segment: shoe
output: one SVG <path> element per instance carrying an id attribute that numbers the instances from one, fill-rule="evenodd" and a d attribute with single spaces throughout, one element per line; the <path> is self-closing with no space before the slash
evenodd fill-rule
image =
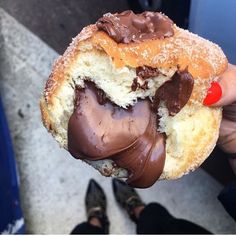
<path id="1" fill-rule="evenodd" d="M 106 234 L 108 234 L 109 222 L 108 218 L 106 214 L 106 206 L 107 208 L 106 198 L 105 194 L 103 190 L 100 186 L 95 180 L 91 179 L 88 186 L 86 194 L 85 201 L 87 215 L 88 221 L 93 217 L 95 217 L 99 219 Z"/>
<path id="2" fill-rule="evenodd" d="M 123 181 L 117 179 L 113 179 L 112 182 L 114 195 L 115 195 L 116 200 L 119 204 L 122 207 L 127 211 L 131 219 L 135 222 L 137 222 L 137 220 L 135 216 L 133 211 L 134 209 L 135 208 L 139 206 L 145 206 L 135 189 L 129 186 Z"/>

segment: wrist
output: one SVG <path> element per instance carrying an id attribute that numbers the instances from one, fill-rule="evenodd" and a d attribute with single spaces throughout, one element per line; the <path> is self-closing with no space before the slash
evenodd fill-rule
<path id="1" fill-rule="evenodd" d="M 235 175 L 236 175 L 236 159 L 229 159 L 229 162 L 232 169 Z"/>
<path id="2" fill-rule="evenodd" d="M 228 159 L 236 160 L 236 153 L 226 153 Z"/>
<path id="3" fill-rule="evenodd" d="M 226 153 L 236 153 L 236 122 L 231 121 L 226 119 L 223 119 L 221 123 L 220 131 L 220 135 L 218 140 L 218 144 L 221 149 Z M 232 155 L 228 155 L 232 157 L 234 156 Z"/>

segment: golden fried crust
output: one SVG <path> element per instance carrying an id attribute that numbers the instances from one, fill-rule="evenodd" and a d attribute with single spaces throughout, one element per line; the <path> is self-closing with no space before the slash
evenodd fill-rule
<path id="1" fill-rule="evenodd" d="M 72 42 L 63 55 L 58 58 L 55 62 L 53 66 L 52 71 L 46 84 L 44 92 L 44 97 L 47 104 L 53 103 L 52 102 L 52 97 L 56 94 L 56 90 L 60 88 L 60 86 L 63 86 L 63 82 L 67 80 L 67 79 L 71 79 L 70 75 L 70 71 L 73 66 L 74 62 L 78 56 L 79 54 L 79 48 L 81 43 L 91 37 L 97 31 L 97 27 L 94 25 L 89 25 L 82 30 L 80 34 L 79 34 L 74 38 Z"/>
<path id="2" fill-rule="evenodd" d="M 216 45 L 196 35 L 175 26 L 174 29 L 174 36 L 164 39 L 147 40 L 140 43 L 118 44 L 105 33 L 100 31 L 95 32 L 92 38 L 92 42 L 102 47 L 113 60 L 117 67 L 121 67 L 125 66 L 136 67 L 146 65 L 155 68 L 168 68 L 177 66 L 181 69 L 187 68 L 194 78 L 199 77 L 203 79 L 207 79 L 210 77 L 214 77 L 221 74 L 225 69 L 227 65 L 227 60 L 221 49 Z"/>
<path id="3" fill-rule="evenodd" d="M 50 104 L 51 100 L 50 98 L 57 88 L 61 86 L 64 81 L 70 78 L 69 72 L 72 67 L 75 60 L 78 57 L 81 45 L 85 42 L 104 49 L 107 54 L 112 58 L 116 66 L 119 67 L 125 66 L 136 67 L 145 65 L 157 68 L 168 68 L 177 66 L 182 69 L 188 68 L 188 70 L 194 78 L 203 79 L 213 78 L 220 75 L 227 68 L 227 59 L 219 46 L 209 41 L 187 31 L 179 28 L 175 25 L 175 33 L 172 37 L 161 40 L 157 39 L 153 40 L 148 40 L 138 43 L 122 44 L 118 44 L 105 33 L 101 31 L 98 31 L 96 25 L 91 25 L 84 28 L 77 36 L 70 45 L 65 52 L 54 64 L 52 71 L 45 88 L 44 94 L 46 102 Z"/>

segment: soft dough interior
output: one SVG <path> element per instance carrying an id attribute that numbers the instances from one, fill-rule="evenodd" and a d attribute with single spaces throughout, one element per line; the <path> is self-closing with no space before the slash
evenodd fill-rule
<path id="1" fill-rule="evenodd" d="M 75 84 L 80 85 L 82 88 L 84 79 L 90 80 L 94 82 L 98 87 L 102 89 L 113 102 L 119 106 L 125 108 L 130 105 L 134 105 L 138 98 L 153 97 L 156 91 L 156 89 L 166 81 L 169 80 L 176 70 L 176 67 L 168 70 L 164 70 L 160 68 L 160 75 L 153 78 L 147 79 L 148 83 L 148 90 L 138 89 L 135 91 L 131 91 L 131 86 L 136 75 L 136 70 L 132 68 L 126 66 L 121 68 L 116 68 L 113 63 L 111 58 L 106 55 L 106 53 L 101 50 L 93 50 L 93 51 L 82 52 L 76 63 L 76 66 L 73 67 L 72 73 Z M 142 85 L 145 82 L 139 78 L 138 82 Z"/>
<path id="2" fill-rule="evenodd" d="M 128 105 L 134 105 L 138 98 L 144 98 L 149 97 L 151 100 L 157 88 L 162 85 L 165 81 L 169 80 L 178 68 L 169 68 L 168 70 L 160 68 L 160 75 L 154 78 L 148 79 L 148 85 L 149 89 L 145 90 L 139 89 L 135 91 L 131 91 L 131 86 L 136 75 L 135 68 L 124 67 L 119 69 L 114 66 L 112 60 L 101 49 L 83 50 L 76 59 L 71 67 L 68 82 L 65 86 L 63 86 L 57 95 L 56 104 L 56 112 L 50 114 L 54 121 L 54 135 L 56 139 L 63 147 L 67 148 L 67 131 L 68 121 L 74 109 L 74 92 L 76 84 L 83 87 L 84 80 L 91 80 L 106 93 L 110 100 L 125 109 Z M 197 102 L 194 102 L 190 99 L 187 105 L 174 117 L 170 117 L 164 105 L 160 108 L 158 112 L 161 117 L 159 130 L 166 133 L 167 137 L 166 144 L 166 150 L 167 156 L 164 171 L 161 177 L 166 178 L 168 172 L 168 178 L 175 178 L 180 177 L 185 170 L 189 169 L 189 163 L 192 163 L 191 169 L 203 162 L 199 159 L 211 151 L 206 149 L 202 150 L 202 147 L 206 147 L 206 143 L 211 143 L 216 142 L 217 134 L 220 120 L 221 110 L 206 107 Z M 93 164 L 99 170 L 99 161 Z M 196 162 L 192 162 L 191 158 L 195 156 Z M 138 81 L 142 84 L 144 81 Z M 196 89 L 195 85 L 193 93 Z M 116 175 L 114 172 L 110 174 Z M 209 148 L 212 149 L 212 144 Z"/>
<path id="3" fill-rule="evenodd" d="M 218 133 L 221 114 L 221 110 L 209 108 L 202 105 L 191 106 L 188 103 L 178 114 L 173 117 L 168 116 L 166 108 L 159 108 L 159 113 L 162 117 L 160 121 L 160 127 L 161 131 L 165 132 L 167 136 L 166 145 L 166 161 L 164 170 L 161 178 L 177 178 L 182 176 L 188 169 L 188 172 L 196 168 L 204 161 L 206 156 L 211 152 L 214 147 L 211 143 L 216 143 L 218 137 Z"/>

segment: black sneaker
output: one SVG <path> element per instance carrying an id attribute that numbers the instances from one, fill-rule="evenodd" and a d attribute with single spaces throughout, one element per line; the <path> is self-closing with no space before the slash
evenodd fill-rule
<path id="1" fill-rule="evenodd" d="M 134 209 L 135 208 L 139 206 L 145 206 L 135 189 L 129 186 L 123 181 L 117 179 L 113 179 L 112 183 L 113 187 L 113 191 L 117 202 L 127 211 L 131 219 L 135 222 L 137 222 L 137 220 L 135 216 L 133 211 Z"/>
<path id="2" fill-rule="evenodd" d="M 109 222 L 109 221 L 106 214 L 106 206 L 107 206 L 106 202 L 106 198 L 105 194 L 103 190 L 100 186 L 95 180 L 91 179 L 88 186 L 85 199 L 86 209 L 88 221 L 92 218 L 95 217 L 99 219 L 106 234 L 108 234 Z"/>

